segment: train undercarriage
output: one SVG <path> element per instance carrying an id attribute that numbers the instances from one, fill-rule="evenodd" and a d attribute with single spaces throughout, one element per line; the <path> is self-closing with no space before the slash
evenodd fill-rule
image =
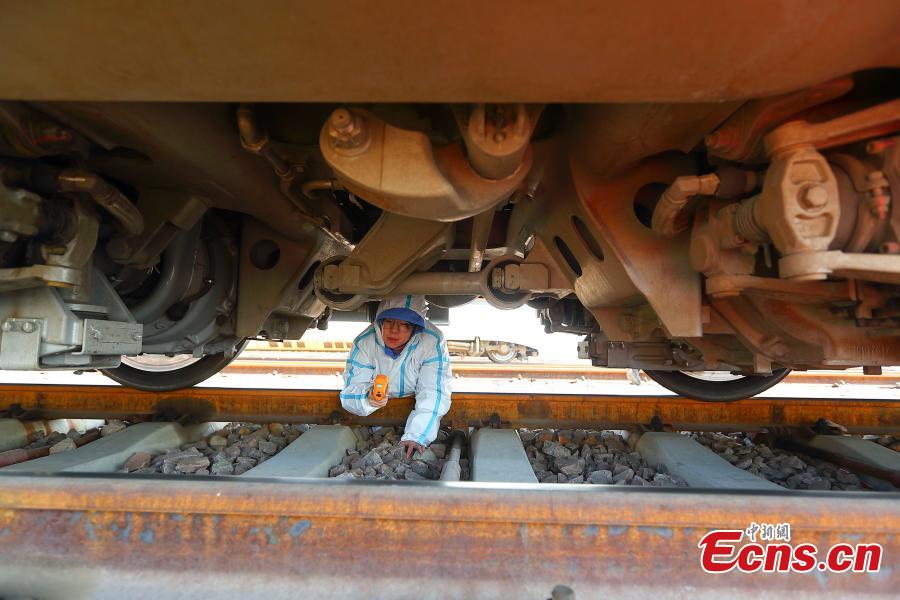
<path id="1" fill-rule="evenodd" d="M 331 99 L 269 97 L 247 102 L 162 100 L 152 91 L 141 104 L 64 95 L 42 100 L 0 85 L 0 218 L 0 370 L 100 370 L 125 385 L 163 391 L 192 385 L 223 369 L 249 339 L 300 339 L 309 327 L 325 328 L 337 312 L 370 313 L 378 299 L 400 293 L 425 295 L 434 307 L 454 308 L 481 296 L 499 310 L 532 305 L 548 332 L 568 332 L 595 366 L 639 368 L 671 390 L 705 400 L 730 400 L 754 395 L 776 383 L 790 370 L 864 367 L 869 374 L 900 363 L 900 78 L 892 48 L 885 56 L 868 57 L 857 65 L 803 70 L 788 82 L 730 87 L 697 81 L 698 96 L 672 82 L 657 91 L 587 92 L 566 100 L 552 93 L 487 92 L 490 98 L 466 103 L 455 94 L 389 93 L 330 90 Z M 693 376 L 710 370 L 730 374 L 730 380 L 707 380 Z"/>

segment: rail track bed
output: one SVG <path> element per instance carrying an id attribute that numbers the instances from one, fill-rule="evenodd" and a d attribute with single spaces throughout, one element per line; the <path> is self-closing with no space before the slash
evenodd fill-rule
<path id="1" fill-rule="evenodd" d="M 335 391 L 196 389 L 156 394 L 105 386 L 4 386 L 0 387 L 4 417 L 0 422 L 0 591 L 29 597 L 159 597 L 161 589 L 184 598 L 238 593 L 247 598 L 298 595 L 434 598 L 529 597 L 565 597 L 573 589 L 576 598 L 669 596 L 699 597 L 748 592 L 762 597 L 888 594 L 900 581 L 900 451 L 900 402 L 877 400 L 758 398 L 718 405 L 673 397 L 486 394 L 456 394 L 438 441 L 407 459 L 398 445 L 411 400 L 394 400 L 374 419 L 341 414 Z M 701 567 L 699 541 L 712 530 L 737 530 L 787 523 L 793 543 L 810 543 L 823 550 L 844 542 L 881 545 L 882 560 L 879 572 L 706 573 Z"/>

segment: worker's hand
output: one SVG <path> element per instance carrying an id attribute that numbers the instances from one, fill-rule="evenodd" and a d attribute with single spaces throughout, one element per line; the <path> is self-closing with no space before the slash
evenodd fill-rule
<path id="1" fill-rule="evenodd" d="M 400 446 L 406 449 L 406 458 L 410 459 L 415 451 L 424 451 L 427 447 L 410 440 L 400 441 Z"/>
<path id="2" fill-rule="evenodd" d="M 381 400 L 377 400 L 374 394 L 374 389 L 370 389 L 368 396 L 369 402 L 373 407 L 380 408 L 386 406 L 388 399 L 387 394 Z"/>

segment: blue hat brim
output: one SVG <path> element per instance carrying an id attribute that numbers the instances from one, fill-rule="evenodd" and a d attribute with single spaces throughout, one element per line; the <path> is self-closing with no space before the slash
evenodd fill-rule
<path id="1" fill-rule="evenodd" d="M 425 325 L 424 320 L 421 315 L 412 310 L 407 308 L 398 307 L 388 309 L 378 314 L 376 320 L 379 324 L 385 319 L 392 319 L 404 321 L 417 327 L 424 328 Z"/>

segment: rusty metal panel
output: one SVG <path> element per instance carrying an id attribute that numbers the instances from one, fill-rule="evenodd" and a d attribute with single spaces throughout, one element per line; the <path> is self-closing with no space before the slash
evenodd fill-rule
<path id="1" fill-rule="evenodd" d="M 775 94 L 816 84 L 857 70 L 900 64 L 900 43 L 896 34 L 900 5 L 889 0 L 868 2 L 863 6 L 838 0 L 783 0 L 735 3 L 723 11 L 703 1 L 624 3 L 569 2 L 564 7 L 551 3 L 489 2 L 393 2 L 387 5 L 356 0 L 338 3 L 269 3 L 263 6 L 231 0 L 158 3 L 93 1 L 74 3 L 24 2 L 6 3 L 0 29 L 0 97 L 11 99 L 81 100 L 408 101 L 606 102 L 727 100 Z"/>
<path id="2" fill-rule="evenodd" d="M 383 597 L 450 598 L 476 597 L 547 597 L 553 586 L 562 583 L 573 587 L 581 599 L 625 591 L 632 596 L 742 592 L 759 597 L 815 597 L 824 591 L 843 596 L 886 594 L 900 583 L 896 557 L 900 549 L 900 496 L 796 492 L 744 494 L 656 489 L 620 489 L 604 486 L 437 484 L 370 485 L 360 483 L 196 478 L 163 481 L 152 477 L 64 477 L 0 476 L 0 585 L 33 580 L 41 573 L 47 582 L 58 578 L 58 568 L 66 567 L 65 589 L 40 597 L 107 596 L 129 592 L 206 597 L 247 587 L 248 598 L 280 593 Z M 700 568 L 698 541 L 712 529 L 745 529 L 751 523 L 790 523 L 792 544 L 815 543 L 821 551 L 839 542 L 882 544 L 883 558 L 881 573 L 801 574 L 707 574 Z"/>
<path id="3" fill-rule="evenodd" d="M 648 425 L 656 416 L 660 423 L 678 430 L 747 431 L 769 426 L 804 428 L 823 418 L 839 423 L 854 433 L 894 433 L 900 429 L 900 402 L 888 400 L 797 398 L 752 398 L 734 402 L 712 403 L 671 396 L 625 396 L 562 394 L 514 394 L 454 393 L 450 411 L 443 419 L 445 423 L 466 423 L 473 426 L 490 422 L 495 412 L 502 425 L 513 427 L 570 427 L 621 428 Z M 154 393 L 110 386 L 2 385 L 0 389 L 5 408 L 14 416 L 53 418 L 125 417 L 129 416 L 175 418 L 188 415 L 198 420 L 279 421 L 318 423 L 331 421 L 375 425 L 403 425 L 413 406 L 414 398 L 392 399 L 387 406 L 368 417 L 359 417 L 342 410 L 336 390 L 275 390 L 216 388 L 195 388 L 171 392 Z"/>

